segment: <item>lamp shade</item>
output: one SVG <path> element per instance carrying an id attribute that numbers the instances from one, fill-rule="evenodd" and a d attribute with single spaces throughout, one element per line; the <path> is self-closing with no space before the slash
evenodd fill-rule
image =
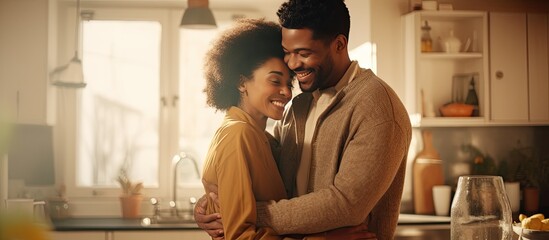
<path id="1" fill-rule="evenodd" d="M 82 61 L 78 57 L 79 34 L 80 24 L 81 24 L 80 17 L 80 0 L 76 0 L 75 33 L 75 52 L 73 58 L 66 64 L 58 67 L 54 69 L 50 76 L 52 80 L 52 85 L 59 87 L 78 88 L 82 88 L 86 86 L 86 84 L 84 81 Z"/>
<path id="2" fill-rule="evenodd" d="M 215 19 L 211 10 L 207 7 L 190 7 L 185 10 L 181 22 L 180 26 L 184 28 L 197 29 L 209 29 L 217 27 Z"/>
<path id="3" fill-rule="evenodd" d="M 59 67 L 54 70 L 52 74 L 53 81 L 52 85 L 60 87 L 79 88 L 82 88 L 86 86 L 83 75 L 83 69 L 81 60 L 75 55 L 67 64 Z"/>

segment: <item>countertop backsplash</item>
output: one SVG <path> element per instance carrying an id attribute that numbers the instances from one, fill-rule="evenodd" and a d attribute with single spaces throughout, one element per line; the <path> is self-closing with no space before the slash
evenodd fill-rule
<path id="1" fill-rule="evenodd" d="M 417 153 L 422 150 L 423 146 L 421 134 L 421 130 L 428 130 L 432 132 L 434 146 L 440 155 L 443 162 L 445 184 L 451 185 L 455 189 L 459 175 L 470 170 L 469 166 L 472 160 L 470 154 L 464 151 L 464 146 L 471 146 L 478 150 L 484 155 L 493 159 L 496 166 L 507 159 L 511 150 L 515 148 L 532 148 L 538 155 L 542 166 L 549 167 L 549 148 L 543 145 L 549 143 L 549 126 L 522 126 L 506 127 L 448 127 L 414 128 L 407 163 L 407 169 L 401 207 L 401 213 L 414 213 L 412 194 L 412 164 Z M 112 215 L 118 215 L 120 210 L 117 201 L 95 202 L 88 200 L 71 202 L 71 209 L 75 215 L 81 215 L 86 216 L 99 214 Z M 30 187 L 15 179 L 10 179 L 8 189 L 8 197 L 13 198 L 24 198 L 45 199 L 56 194 L 55 186 L 46 186 Z M 540 212 L 549 215 L 549 180 L 540 179 Z M 89 211 L 89 203 L 95 206 L 103 206 L 105 211 Z M 143 213 L 151 212 L 149 204 L 143 204 Z"/>
<path id="2" fill-rule="evenodd" d="M 418 128 L 413 128 L 413 136 L 408 157 L 406 177 L 401 208 L 401 213 L 413 213 L 412 184 L 411 172 L 414 159 L 417 154 L 423 147 L 421 136 L 421 130 L 428 130 L 432 132 L 433 138 L 433 145 L 439 153 L 443 163 L 445 180 L 445 184 L 451 185 L 454 191 L 457 184 L 458 176 L 472 170 L 468 168 L 473 160 L 468 150 L 467 146 L 472 147 L 493 160 L 496 168 L 500 165 L 502 161 L 507 161 L 511 150 L 519 148 L 522 149 L 530 149 L 535 152 L 542 166 L 549 171 L 549 150 L 548 146 L 543 146 L 549 142 L 549 127 L 545 126 L 517 126 L 515 127 L 452 127 Z M 549 173 L 544 176 L 540 176 L 539 182 L 540 190 L 540 212 L 549 213 L 549 181 L 546 179 Z"/>

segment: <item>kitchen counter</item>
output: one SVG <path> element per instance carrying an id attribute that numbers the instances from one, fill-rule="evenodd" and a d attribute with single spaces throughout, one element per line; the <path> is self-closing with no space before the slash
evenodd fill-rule
<path id="1" fill-rule="evenodd" d="M 153 224 L 149 225 L 143 224 L 141 219 L 108 218 L 93 218 L 73 218 L 53 220 L 52 222 L 53 230 L 58 231 L 127 231 L 144 230 L 148 231 L 155 230 L 195 230 L 200 228 L 194 223 L 164 224 Z M 449 229 L 450 217 L 407 214 L 400 214 L 399 219 L 398 226 L 419 225 L 434 225 L 447 226 Z"/>
<path id="2" fill-rule="evenodd" d="M 400 214 L 398 220 L 398 225 L 449 225 L 450 223 L 451 218 L 448 216 L 439 216 L 427 215 L 405 214 Z"/>
<path id="3" fill-rule="evenodd" d="M 142 235 L 148 233 L 145 231 L 161 231 L 165 233 L 177 231 L 180 238 L 182 234 L 192 234 L 198 232 L 199 235 L 193 235 L 192 239 L 210 239 L 207 235 L 199 229 L 196 223 L 174 224 L 163 224 L 143 225 L 141 219 L 127 219 L 111 217 L 95 218 L 71 218 L 52 221 L 53 230 L 61 234 L 73 232 L 79 234 L 84 234 L 84 232 L 104 232 L 108 233 L 106 239 L 114 239 L 113 234 L 115 231 L 119 239 L 121 233 L 133 233 L 129 239 L 135 239 L 136 236 L 145 237 L 142 239 L 148 239 L 152 235 Z M 412 240 L 435 239 L 450 239 L 450 217 L 433 216 L 409 214 L 400 214 L 397 228 L 395 234 L 395 240 Z M 53 238 L 56 239 L 73 239 L 74 235 L 63 238 Z M 155 232 L 154 237 L 161 232 Z"/>
<path id="4" fill-rule="evenodd" d="M 415 215 L 417 214 L 400 214 L 399 217 L 394 240 L 414 240 L 437 239 L 450 239 L 450 216 Z"/>
<path id="5" fill-rule="evenodd" d="M 163 230 L 195 230 L 200 228 L 194 223 L 164 224 L 158 224 L 146 225 L 142 224 L 141 219 L 106 218 L 69 218 L 67 219 L 52 220 L 53 230 L 58 231 L 131 231 L 142 230 L 146 231 Z"/>

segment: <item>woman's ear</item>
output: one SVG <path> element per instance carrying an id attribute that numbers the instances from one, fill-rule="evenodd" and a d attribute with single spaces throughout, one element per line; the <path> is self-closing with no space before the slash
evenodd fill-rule
<path id="1" fill-rule="evenodd" d="M 246 86 L 247 78 L 241 75 L 240 77 L 239 86 L 238 84 L 238 89 L 241 94 L 246 93 L 247 93 Z"/>

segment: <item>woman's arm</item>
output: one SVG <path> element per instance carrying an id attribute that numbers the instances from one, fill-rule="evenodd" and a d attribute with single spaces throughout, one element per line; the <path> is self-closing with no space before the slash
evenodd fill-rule
<path id="1" fill-rule="evenodd" d="M 261 228 L 256 227 L 256 200 L 253 189 L 253 184 L 251 173 L 253 164 L 258 162 L 263 161 L 263 156 L 257 154 L 258 150 L 266 148 L 264 141 L 259 141 L 257 133 L 243 125 L 235 124 L 230 130 L 222 139 L 221 143 L 216 146 L 215 153 L 216 163 L 215 167 L 218 185 L 218 193 L 221 217 L 223 217 L 223 226 L 226 239 L 280 239 L 274 231 L 270 228 L 265 227 Z M 210 201 L 214 200 L 210 196 Z"/>

